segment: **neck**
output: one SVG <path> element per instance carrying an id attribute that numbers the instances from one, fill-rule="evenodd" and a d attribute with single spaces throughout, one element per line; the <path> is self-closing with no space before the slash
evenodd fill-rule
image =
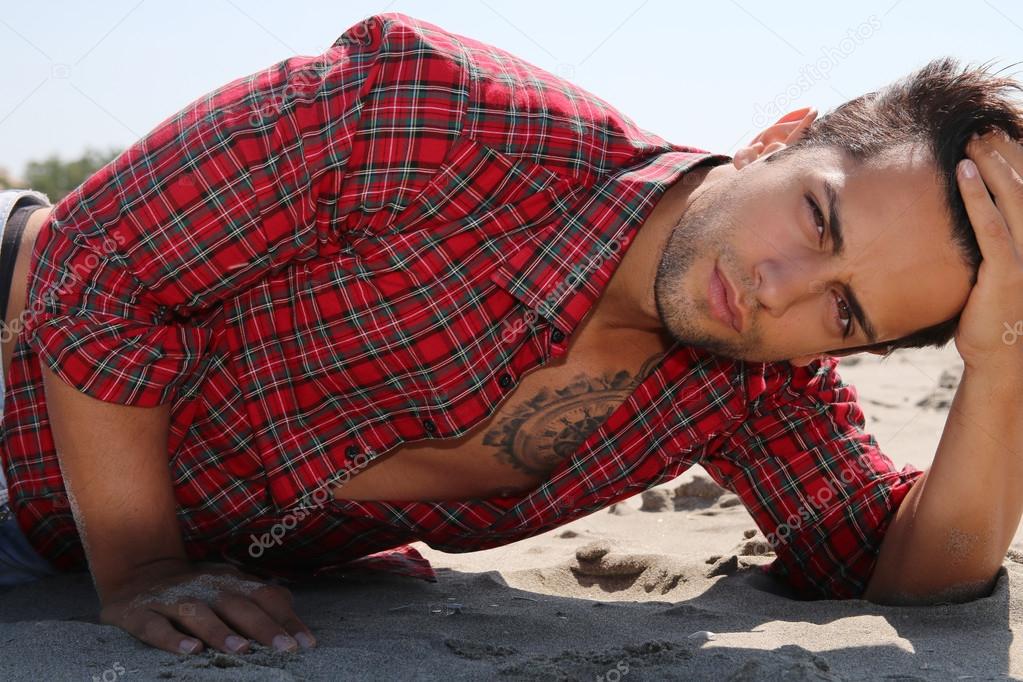
<path id="1" fill-rule="evenodd" d="M 648 217 L 636 232 L 632 242 L 611 279 L 598 305 L 601 315 L 607 327 L 618 327 L 657 332 L 664 332 L 664 326 L 657 313 L 654 291 L 657 269 L 669 236 L 693 201 L 713 183 L 737 170 L 730 162 L 711 167 L 701 166 L 686 173 L 666 190 Z"/>

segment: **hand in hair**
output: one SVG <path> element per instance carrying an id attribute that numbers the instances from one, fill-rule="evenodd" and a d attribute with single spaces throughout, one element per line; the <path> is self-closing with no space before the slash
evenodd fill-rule
<path id="1" fill-rule="evenodd" d="M 961 316 L 955 339 L 956 346 L 967 367 L 1016 382 L 1023 367 L 1023 337 L 1017 339 L 1016 328 L 1023 325 L 1023 298 L 1023 166 L 1023 147 L 1000 129 L 971 140 L 967 147 L 967 159 L 960 162 L 957 173 L 960 190 L 983 257 L 975 284 Z M 972 178 L 966 171 L 974 169 Z"/>

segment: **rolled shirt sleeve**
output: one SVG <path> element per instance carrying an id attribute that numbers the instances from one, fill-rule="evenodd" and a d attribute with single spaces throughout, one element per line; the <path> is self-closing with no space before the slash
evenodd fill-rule
<path id="1" fill-rule="evenodd" d="M 767 392 L 751 405 L 751 414 L 717 451 L 707 455 L 701 464 L 718 483 L 739 495 L 778 557 L 766 570 L 789 585 L 800 598 L 861 598 L 871 576 L 886 529 L 912 485 L 924 472 L 908 464 L 899 471 L 864 429 L 864 417 L 854 387 L 844 384 L 835 370 L 837 359 L 830 358 L 794 373 L 788 383 Z"/>
<path id="2" fill-rule="evenodd" d="M 94 175 L 53 209 L 33 248 L 24 331 L 42 363 L 78 390 L 101 400 L 136 406 L 153 406 L 173 400 L 175 390 L 197 369 L 212 338 L 212 330 L 196 320 L 248 286 L 294 263 L 337 252 L 350 214 L 366 208 L 360 199 L 372 194 L 373 172 L 390 172 L 387 158 L 366 151 L 361 125 L 367 113 L 385 109 L 388 103 L 374 90 L 409 32 L 400 20 L 373 17 L 349 29 L 322 56 L 293 58 L 219 88 L 168 119 Z"/>

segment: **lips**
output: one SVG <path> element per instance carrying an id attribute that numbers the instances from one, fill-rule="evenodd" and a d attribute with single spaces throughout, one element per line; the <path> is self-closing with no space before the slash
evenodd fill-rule
<path id="1" fill-rule="evenodd" d="M 708 293 L 708 298 L 712 315 L 721 322 L 729 326 L 740 334 L 743 326 L 743 315 L 737 304 L 737 296 L 734 288 L 718 267 L 716 261 L 710 277 Z"/>
<path id="2" fill-rule="evenodd" d="M 744 316 L 738 304 L 738 293 L 735 287 L 731 283 L 723 272 L 719 270 L 718 273 L 724 285 L 726 296 L 726 300 L 732 319 L 732 325 L 737 332 L 741 333 L 744 327 Z"/>

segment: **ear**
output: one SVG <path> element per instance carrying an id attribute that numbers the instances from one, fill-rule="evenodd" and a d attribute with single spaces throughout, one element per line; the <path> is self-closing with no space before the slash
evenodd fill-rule
<path id="1" fill-rule="evenodd" d="M 817 111 L 812 107 L 805 107 L 785 114 L 776 123 L 762 131 L 747 145 L 738 149 L 733 157 L 733 164 L 737 168 L 741 168 L 780 149 L 790 145 L 801 139 L 806 130 L 817 117 Z"/>

